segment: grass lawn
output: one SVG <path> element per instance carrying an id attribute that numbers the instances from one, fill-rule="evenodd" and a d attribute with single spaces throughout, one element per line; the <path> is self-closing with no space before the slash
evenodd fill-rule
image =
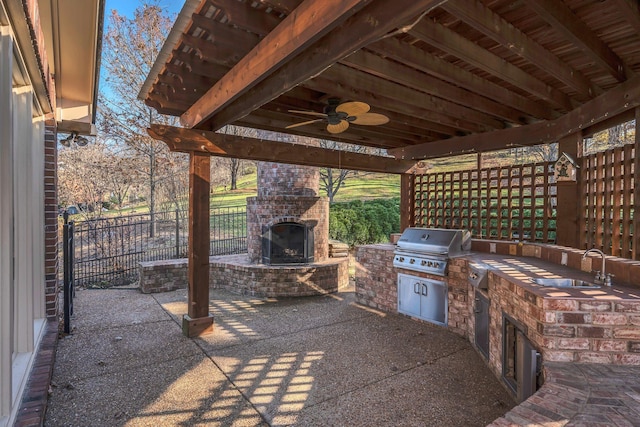
<path id="1" fill-rule="evenodd" d="M 359 172 L 349 176 L 338 192 L 335 198 L 335 202 L 345 202 L 355 200 L 365 200 L 400 197 L 400 175 Z M 237 190 L 229 190 L 223 186 L 212 187 L 210 202 L 210 208 L 225 207 L 235 207 L 246 206 L 246 199 L 257 195 L 257 177 L 256 172 L 238 178 Z M 148 212 L 148 207 L 146 203 L 137 205 L 114 211 L 104 212 L 102 216 L 116 216 Z M 324 192 L 320 189 L 320 196 L 326 196 Z"/>
<path id="2" fill-rule="evenodd" d="M 342 202 L 354 200 L 366 200 L 380 198 L 388 198 L 399 197 L 400 191 L 400 179 L 399 175 L 369 173 L 360 172 L 354 175 L 350 175 L 338 192 L 335 198 L 335 202 Z M 238 184 L 238 189 L 233 191 L 225 190 L 225 186 L 219 186 L 214 188 L 211 196 L 211 207 L 243 206 L 246 205 L 246 198 L 255 196 L 257 192 L 257 175 L 255 173 L 239 177 Z M 326 195 L 321 191 L 321 196 Z"/>

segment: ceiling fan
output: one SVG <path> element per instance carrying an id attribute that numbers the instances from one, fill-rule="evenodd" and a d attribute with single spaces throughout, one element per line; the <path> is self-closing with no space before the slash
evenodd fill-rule
<path id="1" fill-rule="evenodd" d="M 340 103 L 340 99 L 330 98 L 322 113 L 312 111 L 292 110 L 288 112 L 315 116 L 319 118 L 290 125 L 285 127 L 288 129 L 323 121 L 327 122 L 326 128 L 329 133 L 336 134 L 346 131 L 351 123 L 359 125 L 381 125 L 389 122 L 389 118 L 383 114 L 375 113 L 369 113 L 370 107 L 367 103 L 355 101 Z"/>

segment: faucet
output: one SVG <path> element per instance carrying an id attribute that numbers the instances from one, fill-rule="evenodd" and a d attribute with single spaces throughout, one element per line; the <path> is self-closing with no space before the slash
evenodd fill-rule
<path id="1" fill-rule="evenodd" d="M 609 274 L 608 276 L 605 272 L 605 254 L 600 250 L 596 248 L 586 250 L 582 256 L 583 260 L 590 252 L 594 252 L 600 255 L 602 260 L 602 265 L 600 271 L 595 270 L 596 275 L 595 278 L 595 282 L 602 284 L 606 286 L 612 286 L 611 279 L 613 275 Z"/>

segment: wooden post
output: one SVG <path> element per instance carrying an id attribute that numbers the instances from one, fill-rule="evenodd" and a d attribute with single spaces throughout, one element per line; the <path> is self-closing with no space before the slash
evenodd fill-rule
<path id="1" fill-rule="evenodd" d="M 210 154 L 191 152 L 189 175 L 190 182 L 189 191 L 189 239 L 188 272 L 188 314 L 184 315 L 182 324 L 183 334 L 189 337 L 197 336 L 213 332 L 213 317 L 209 312 L 209 246 L 210 242 L 209 209 L 210 173 Z"/>
<path id="2" fill-rule="evenodd" d="M 640 251 L 638 248 L 638 244 L 640 244 L 640 216 L 636 207 L 640 205 L 640 123 L 640 107 L 635 107 L 635 127 L 634 162 L 634 172 L 635 176 L 634 183 L 634 204 L 633 227 L 632 259 L 636 260 L 640 260 Z M 631 173 L 625 170 L 625 174 Z M 627 207 L 628 210 L 631 207 Z"/>
<path id="3" fill-rule="evenodd" d="M 401 187 L 400 210 L 400 232 L 404 231 L 408 227 L 415 226 L 415 176 L 412 174 L 401 174 Z"/>
<path id="4" fill-rule="evenodd" d="M 579 220 L 582 216 L 580 210 L 584 203 L 580 175 L 580 171 L 578 171 L 578 182 L 565 181 L 557 183 L 556 233 L 556 244 L 563 246 L 584 249 L 579 247 L 580 227 Z M 577 161 L 582 157 L 582 134 L 579 132 L 567 136 L 559 140 L 558 154 L 567 153 Z"/>

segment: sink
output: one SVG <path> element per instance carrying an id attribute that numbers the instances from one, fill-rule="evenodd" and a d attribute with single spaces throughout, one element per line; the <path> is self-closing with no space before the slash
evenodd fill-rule
<path id="1" fill-rule="evenodd" d="M 601 286 L 593 283 L 581 280 L 576 279 L 564 278 L 532 278 L 531 281 L 539 285 L 548 287 L 569 288 L 600 288 Z"/>

